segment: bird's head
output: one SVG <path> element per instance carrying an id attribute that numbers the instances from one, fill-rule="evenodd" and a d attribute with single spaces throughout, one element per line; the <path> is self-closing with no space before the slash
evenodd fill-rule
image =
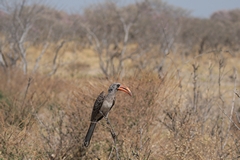
<path id="1" fill-rule="evenodd" d="M 122 85 L 119 83 L 114 83 L 112 84 L 111 84 L 108 90 L 108 93 L 114 93 L 114 94 L 118 91 L 122 91 L 130 95 L 131 97 L 132 95 L 131 90 L 127 87 Z"/>

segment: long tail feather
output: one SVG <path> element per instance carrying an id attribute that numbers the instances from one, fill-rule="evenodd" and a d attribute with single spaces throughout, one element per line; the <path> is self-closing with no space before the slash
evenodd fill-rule
<path id="1" fill-rule="evenodd" d="M 84 146 L 87 147 L 89 146 L 91 138 L 93 134 L 96 124 L 96 122 L 91 122 L 91 124 L 90 125 L 87 133 L 84 141 Z"/>

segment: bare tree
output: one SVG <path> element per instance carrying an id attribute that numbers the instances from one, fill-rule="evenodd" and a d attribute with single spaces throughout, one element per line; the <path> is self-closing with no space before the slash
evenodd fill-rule
<path id="1" fill-rule="evenodd" d="M 8 54 L 8 56 L 12 57 L 16 57 L 14 58 L 10 58 L 13 62 L 11 63 L 16 63 L 17 59 L 21 59 L 22 67 L 22 69 L 25 75 L 27 73 L 28 63 L 26 58 L 27 58 L 27 51 L 28 46 L 26 43 L 29 33 L 33 26 L 38 16 L 43 10 L 43 8 L 36 4 L 32 4 L 31 6 L 28 5 L 28 1 L 27 0 L 15 1 L 17 0 L 9 2 L 10 1 L 2 1 L 1 3 L 1 7 L 5 9 L 4 11 L 9 15 L 9 21 L 10 19 L 8 26 L 6 26 L 7 31 L 10 35 L 7 37 L 11 47 L 10 47 L 12 54 L 12 55 Z"/>
<path id="2" fill-rule="evenodd" d="M 124 68 L 124 61 L 132 57 L 133 54 L 131 52 L 127 52 L 128 45 L 130 44 L 130 37 L 129 37 L 131 30 L 132 26 L 136 23 L 140 14 L 140 9 L 138 5 L 134 5 L 123 8 L 118 8 L 115 3 L 108 2 L 85 10 L 85 14 L 84 14 L 86 22 L 83 26 L 85 28 L 89 42 L 93 45 L 96 52 L 99 58 L 99 62 L 100 68 L 106 77 L 114 75 L 121 75 Z"/>

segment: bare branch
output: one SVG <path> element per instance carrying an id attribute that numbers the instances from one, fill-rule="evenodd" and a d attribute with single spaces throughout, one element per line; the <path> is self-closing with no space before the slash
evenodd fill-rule
<path id="1" fill-rule="evenodd" d="M 53 64 L 52 71 L 47 75 L 51 76 L 55 74 L 58 68 L 57 57 L 58 59 L 59 52 L 66 42 L 64 39 L 57 47 L 55 53 L 55 55 L 53 59 Z"/>
<path id="2" fill-rule="evenodd" d="M 233 116 L 235 105 L 235 95 L 237 94 L 233 93 L 232 103 L 230 115 L 229 117 L 230 121 L 226 135 L 225 141 L 223 145 L 223 149 L 224 149 L 227 143 L 227 142 L 229 135 L 232 124 L 232 121 L 236 127 L 237 125 L 233 120 Z M 234 69 L 234 90 L 236 90 L 237 85 L 236 81 L 237 83 L 237 72 L 235 67 Z"/>
<path id="3" fill-rule="evenodd" d="M 46 51 L 49 45 L 49 42 L 46 42 L 44 45 L 40 54 L 37 58 L 35 64 L 34 68 L 32 72 L 33 73 L 35 73 L 39 67 L 39 63 L 42 57 Z"/>
<path id="4" fill-rule="evenodd" d="M 112 138 L 113 138 L 114 146 L 114 148 L 116 152 L 116 160 L 120 160 L 118 147 L 117 146 L 117 135 L 116 135 L 114 130 L 108 118 L 106 117 L 107 124 L 109 125 Z"/>
<path id="5" fill-rule="evenodd" d="M 46 51 L 49 45 L 49 44 L 48 40 L 50 36 L 52 31 L 52 27 L 50 27 L 46 40 L 46 41 L 39 56 L 37 57 L 34 68 L 32 72 L 35 73 L 39 66 L 39 63 L 42 57 Z"/>

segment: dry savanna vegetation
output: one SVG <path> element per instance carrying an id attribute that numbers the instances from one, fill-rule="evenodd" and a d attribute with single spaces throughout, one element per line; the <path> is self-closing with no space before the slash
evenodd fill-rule
<path id="1" fill-rule="evenodd" d="M 215 13 L 208 19 L 193 18 L 187 10 L 173 6 L 159 0 L 140 1 L 126 6 L 119 6 L 112 1 L 108 1 L 87 7 L 83 13 L 70 14 L 33 1 L 23 0 L 1 0 L 0 5 L 0 150 L 0 160 L 25 159 L 45 159 L 58 160 L 81 159 L 85 160 L 94 159 L 162 160 L 183 159 L 193 160 L 217 159 L 229 159 L 236 160 L 240 158 L 240 93 L 239 89 L 240 51 L 240 10 L 220 11 Z M 116 103 L 109 115 L 111 126 L 103 119 L 98 123 L 88 148 L 83 147 L 83 140 L 88 129 L 92 108 L 95 100 L 101 91 L 106 91 L 112 82 L 119 82 L 129 87 L 133 94 L 132 98 L 122 93 L 117 94 Z M 116 134 L 116 140 L 111 137 L 111 128 Z"/>

